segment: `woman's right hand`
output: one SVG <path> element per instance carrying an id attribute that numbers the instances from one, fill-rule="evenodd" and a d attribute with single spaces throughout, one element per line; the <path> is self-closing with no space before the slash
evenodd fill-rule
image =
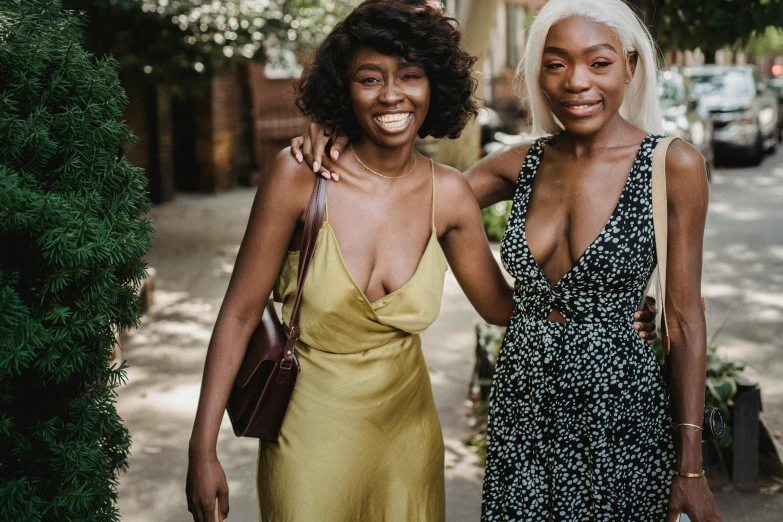
<path id="1" fill-rule="evenodd" d="M 686 514 L 692 522 L 721 522 L 722 520 L 719 510 L 707 482 L 706 478 L 690 478 L 674 477 L 671 485 L 669 505 L 666 522 L 679 522 L 681 514 Z"/>
<path id="2" fill-rule="evenodd" d="M 291 153 L 299 163 L 305 162 L 312 167 L 314 172 L 319 173 L 327 179 L 339 180 L 339 175 L 333 170 L 334 164 L 349 142 L 348 137 L 341 134 L 333 134 L 327 127 L 314 122 L 310 122 L 304 134 L 291 140 Z M 330 156 L 325 153 L 330 150 Z"/>
<path id="3" fill-rule="evenodd" d="M 229 509 L 229 492 L 225 474 L 216 454 L 207 454 L 191 453 L 189 457 L 189 463 L 186 482 L 186 492 L 188 508 L 195 522 L 226 522 Z M 216 500 L 218 509 L 218 517 L 215 518 Z"/>

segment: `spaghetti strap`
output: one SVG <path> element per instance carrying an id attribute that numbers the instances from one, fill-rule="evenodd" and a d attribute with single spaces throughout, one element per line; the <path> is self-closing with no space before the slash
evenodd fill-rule
<path id="1" fill-rule="evenodd" d="M 431 214 L 431 225 L 434 231 L 435 227 L 435 173 L 434 160 L 430 159 L 431 163 L 432 183 L 432 191 Z"/>
<path id="2" fill-rule="evenodd" d="M 328 190 L 327 193 L 324 199 L 325 203 L 324 214 L 324 223 L 328 223 Z"/>

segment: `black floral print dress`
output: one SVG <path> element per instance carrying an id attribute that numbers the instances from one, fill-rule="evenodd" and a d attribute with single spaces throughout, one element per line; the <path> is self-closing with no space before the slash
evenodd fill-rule
<path id="1" fill-rule="evenodd" d="M 665 520 L 674 461 L 674 454 L 668 394 L 653 352 L 632 328 L 633 318 L 656 263 L 651 201 L 652 155 L 660 136 L 648 135 L 641 145 L 618 204 L 602 232 L 561 280 L 553 284 L 535 262 L 525 239 L 525 221 L 533 180 L 549 137 L 537 140 L 531 147 L 520 172 L 509 223 L 500 249 L 505 268 L 516 278 L 515 310 L 499 356 L 490 402 L 487 461 L 482 504 L 482 522 L 516 521 L 535 522 L 591 521 L 656 522 Z M 561 312 L 567 323 L 550 322 L 546 319 L 554 307 Z"/>

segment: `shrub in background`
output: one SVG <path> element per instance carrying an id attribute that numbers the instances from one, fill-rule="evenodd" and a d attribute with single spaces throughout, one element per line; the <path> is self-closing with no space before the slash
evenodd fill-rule
<path id="1" fill-rule="evenodd" d="M 501 241 L 508 222 L 512 205 L 512 201 L 504 201 L 482 210 L 482 218 L 486 235 L 490 241 Z"/>
<path id="2" fill-rule="evenodd" d="M 2 521 L 119 521 L 115 503 L 118 472 L 126 468 L 130 437 L 115 409 L 115 389 L 124 379 L 124 367 L 109 366 L 117 330 L 138 325 L 141 307 L 136 294 L 146 267 L 140 259 L 149 247 L 154 226 L 144 216 L 149 208 L 144 172 L 120 158 L 133 136 L 120 119 L 127 100 L 118 82 L 116 64 L 112 59 L 97 60 L 81 47 L 81 20 L 77 14 L 62 12 L 59 0 L 4 0 L 0 6 L 0 510 Z"/>

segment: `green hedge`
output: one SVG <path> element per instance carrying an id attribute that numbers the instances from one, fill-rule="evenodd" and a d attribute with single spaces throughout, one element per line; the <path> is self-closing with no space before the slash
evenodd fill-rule
<path id="1" fill-rule="evenodd" d="M 126 469 L 130 438 L 115 409 L 115 389 L 124 379 L 124 367 L 108 366 L 119 329 L 138 325 L 141 306 L 136 292 L 146 272 L 141 258 L 149 247 L 154 226 L 143 217 L 149 208 L 144 172 L 119 157 L 132 140 L 131 131 L 120 121 L 127 100 L 118 82 L 116 63 L 111 59 L 97 60 L 81 48 L 81 17 L 61 11 L 59 0 L 5 0 L 0 11 L 0 293 L 0 511 L 3 521 L 99 522 L 120 520 L 115 504 L 118 471 Z"/>

